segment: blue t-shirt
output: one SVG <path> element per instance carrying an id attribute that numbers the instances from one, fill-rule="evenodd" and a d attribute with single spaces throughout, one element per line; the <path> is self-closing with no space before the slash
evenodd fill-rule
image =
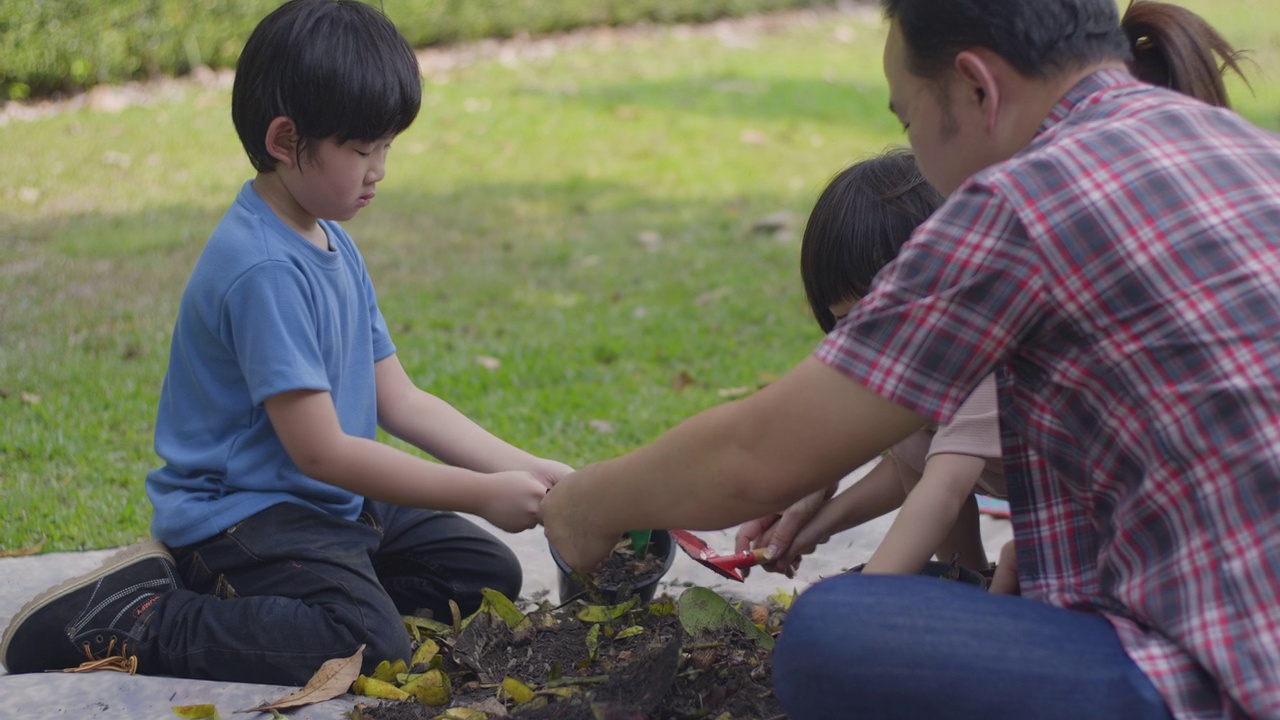
<path id="1" fill-rule="evenodd" d="M 288 501 L 348 519 L 356 519 L 362 505 L 361 496 L 304 475 L 288 457 L 267 416 L 263 401 L 276 394 L 303 389 L 330 392 L 343 430 L 350 435 L 374 439 L 377 426 L 374 363 L 395 353 L 361 255 L 349 235 L 336 223 L 321 220 L 332 250 L 321 250 L 283 223 L 260 197 L 249 180 L 214 231 L 195 266 L 180 302 L 156 423 L 155 450 L 165 464 L 147 474 L 146 489 L 153 506 L 152 535 L 174 548 L 201 541 L 271 506 Z"/>

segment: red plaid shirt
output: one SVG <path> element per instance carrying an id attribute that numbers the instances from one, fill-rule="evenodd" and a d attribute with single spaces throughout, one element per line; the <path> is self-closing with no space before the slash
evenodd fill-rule
<path id="1" fill-rule="evenodd" d="M 1127 651 L 1155 683 L 1177 718 L 1280 718 L 1280 140 L 1224 110 L 1138 83 L 1121 70 L 1095 72 L 1071 90 L 1050 113 L 1033 142 L 1018 156 L 973 176 L 917 233 L 869 294 L 816 351 L 816 356 L 880 394 L 933 420 L 946 423 L 984 375 L 998 370 L 1004 452 L 1023 595 L 1057 606 L 1102 613 L 1114 624 Z"/>

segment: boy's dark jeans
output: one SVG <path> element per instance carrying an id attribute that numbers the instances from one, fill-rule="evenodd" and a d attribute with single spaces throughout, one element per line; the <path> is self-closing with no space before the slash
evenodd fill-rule
<path id="1" fill-rule="evenodd" d="M 519 561 L 505 544 L 473 523 L 453 513 L 423 510 L 367 501 L 358 522 L 350 522 L 290 503 L 272 507 L 199 544 L 172 549 L 185 587 L 164 596 L 145 642 L 151 662 L 143 664 L 145 672 L 226 681 L 303 685 L 326 659 L 350 656 L 364 643 L 364 672 L 368 675 L 379 661 L 410 657 L 410 642 L 401 617 L 424 607 L 446 622 L 451 617 L 448 600 L 456 600 L 464 616 L 479 608 L 481 588 L 491 587 L 514 599 L 523 581 Z"/>

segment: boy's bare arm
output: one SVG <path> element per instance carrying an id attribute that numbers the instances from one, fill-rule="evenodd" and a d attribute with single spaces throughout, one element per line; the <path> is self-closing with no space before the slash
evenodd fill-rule
<path id="1" fill-rule="evenodd" d="M 294 464 L 308 476 L 372 499 L 403 505 L 473 513 L 508 531 L 514 532 L 535 526 L 540 502 L 546 491 L 546 483 L 529 472 L 519 471 L 488 474 L 435 463 L 370 439 L 348 435 L 341 428 L 332 399 L 328 392 L 301 390 L 278 394 L 266 400 L 265 406 L 273 427 Z"/>
<path id="2" fill-rule="evenodd" d="M 467 417 L 447 402 L 418 388 L 408 376 L 396 356 L 392 354 L 375 365 L 380 426 L 390 434 L 420 448 L 445 463 L 482 472 L 498 472 L 508 470 L 525 470 L 539 476 L 549 487 L 573 469 L 562 463 L 537 457 L 498 438 Z"/>
<path id="3" fill-rule="evenodd" d="M 863 570 L 867 573 L 917 573 L 923 568 L 957 520 L 961 507 L 972 492 L 985 465 L 984 458 L 943 452 L 928 459 L 921 480 L 907 496 L 889 531 Z"/>

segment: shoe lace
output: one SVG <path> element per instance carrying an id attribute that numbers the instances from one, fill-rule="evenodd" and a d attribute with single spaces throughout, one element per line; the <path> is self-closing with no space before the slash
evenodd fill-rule
<path id="1" fill-rule="evenodd" d="M 122 642 L 117 652 L 116 647 L 116 638 L 112 637 L 102 658 L 95 658 L 89 643 L 84 641 L 82 647 L 88 660 L 73 668 L 64 669 L 63 672 L 74 673 L 82 673 L 100 671 L 107 671 L 126 672 L 130 675 L 135 675 L 138 667 L 138 660 L 136 656 L 128 652 L 128 642 Z"/>

